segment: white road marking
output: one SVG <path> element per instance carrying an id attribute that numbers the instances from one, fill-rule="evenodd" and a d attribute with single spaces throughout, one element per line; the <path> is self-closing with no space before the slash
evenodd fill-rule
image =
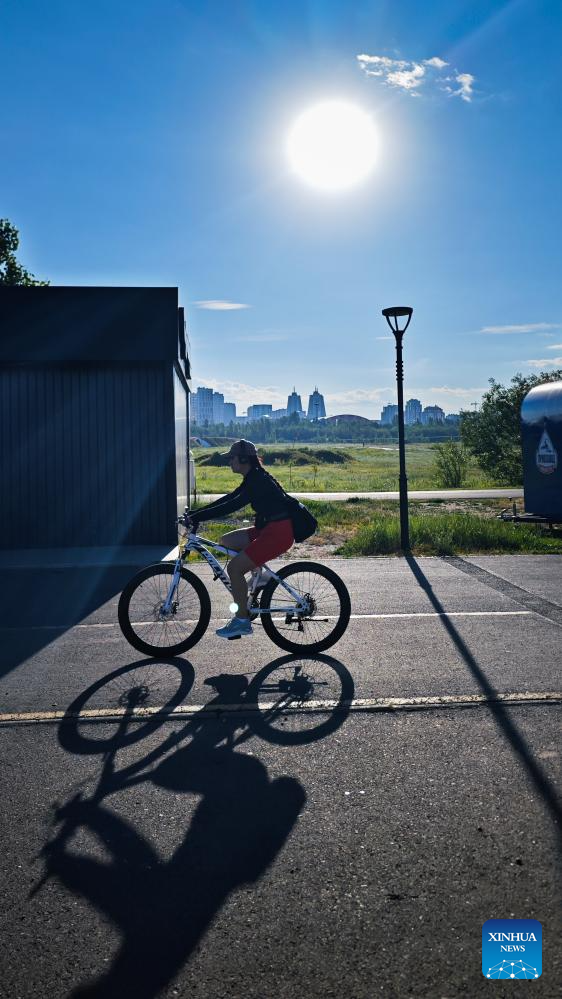
<path id="1" fill-rule="evenodd" d="M 351 619 L 358 618 L 381 619 L 408 618 L 457 617 L 484 616 L 484 617 L 505 616 L 524 616 L 534 613 L 531 611 L 523 610 L 521 611 L 467 611 L 445 612 L 416 612 L 390 613 L 351 615 Z"/>
<path id="2" fill-rule="evenodd" d="M 122 707 L 110 708 L 86 709 L 76 713 L 69 713 L 62 711 L 47 711 L 0 713 L 0 724 L 58 722 L 64 719 L 71 721 L 105 721 L 129 716 L 132 721 L 155 717 L 166 719 L 189 718 L 199 714 L 245 714 L 279 709 L 283 714 L 323 712 L 341 710 L 370 712 L 396 710 L 439 708 L 450 706 L 474 706 L 497 703 L 520 704 L 562 703 L 562 692 L 536 692 L 498 693 L 492 697 L 484 694 L 439 695 L 404 698 L 397 697 L 344 700 L 312 700 L 305 703 L 265 702 L 258 704 L 206 704 L 182 705 L 169 709 L 162 706 L 135 708 L 131 710 Z"/>
<path id="3" fill-rule="evenodd" d="M 527 610 L 508 611 L 465 611 L 443 612 L 415 612 L 393 613 L 351 614 L 351 620 L 376 619 L 422 618 L 477 617 L 501 617 L 528 616 L 539 612 Z M 0 632 L 11 631 L 56 631 L 118 628 L 120 624 L 116 621 L 99 623 L 31 626 L 0 626 Z M 131 622 L 136 626 L 152 626 L 156 622 L 150 621 L 143 621 L 139 622 Z M 337 615 L 320 615 L 321 619 L 335 620 Z M 211 623 L 228 620 L 227 616 L 211 619 Z M 196 621 L 188 619 L 184 623 L 196 624 Z"/>

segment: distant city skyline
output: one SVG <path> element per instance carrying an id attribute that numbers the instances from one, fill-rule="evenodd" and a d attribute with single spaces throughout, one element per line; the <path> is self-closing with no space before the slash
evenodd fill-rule
<path id="1" fill-rule="evenodd" d="M 331 412 L 327 411 L 323 394 L 315 387 L 309 396 L 307 409 L 303 407 L 301 394 L 297 392 L 295 386 L 288 395 L 286 406 L 273 409 L 273 403 L 253 402 L 246 406 L 246 412 L 239 412 L 236 403 L 225 399 L 223 393 L 219 393 L 206 386 L 194 385 L 191 397 L 191 422 L 201 424 L 207 423 L 226 424 L 238 420 L 277 419 L 295 413 L 302 419 L 315 420 L 347 414 L 351 415 L 366 416 L 351 409 Z M 435 403 L 424 406 L 418 398 L 408 398 L 405 405 L 405 420 L 406 424 L 425 423 L 431 420 L 442 421 L 456 417 L 457 413 L 447 412 Z M 390 402 L 372 413 L 365 418 L 386 424 L 392 424 L 397 414 L 397 405 Z"/>

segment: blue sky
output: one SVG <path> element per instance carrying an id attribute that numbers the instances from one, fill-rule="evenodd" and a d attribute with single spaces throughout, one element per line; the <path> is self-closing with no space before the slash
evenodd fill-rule
<path id="1" fill-rule="evenodd" d="M 56 284 L 177 285 L 187 312 L 196 384 L 212 385 L 242 410 L 252 401 L 282 406 L 294 384 L 305 401 L 316 384 L 325 395 L 329 413 L 354 412 L 376 418 L 383 403 L 394 401 L 394 347 L 380 313 L 389 304 L 412 304 L 415 313 L 405 339 L 405 393 L 453 412 L 479 399 L 490 377 L 506 382 L 515 374 L 562 366 L 560 123 L 562 6 L 555 0 L 456 0 L 361 2 L 350 0 L 139 0 L 135 3 L 7 0 L 0 3 L 0 81 L 2 88 L 0 180 L 0 211 L 21 229 L 20 259 L 30 270 Z M 287 133 L 299 112 L 326 99 L 344 99 L 361 107 L 373 120 L 379 139 L 378 163 L 364 183 L 345 191 L 326 193 L 307 186 L 291 171 L 286 154 Z M 207 307 L 216 302 L 244 305 L 237 309 Z"/>

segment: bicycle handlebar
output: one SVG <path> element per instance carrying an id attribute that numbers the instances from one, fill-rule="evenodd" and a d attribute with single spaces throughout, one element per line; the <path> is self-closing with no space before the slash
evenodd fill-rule
<path id="1" fill-rule="evenodd" d="M 190 529 L 193 527 L 193 522 L 191 518 L 191 512 L 188 507 L 185 507 L 184 514 L 177 518 L 176 523 Z"/>

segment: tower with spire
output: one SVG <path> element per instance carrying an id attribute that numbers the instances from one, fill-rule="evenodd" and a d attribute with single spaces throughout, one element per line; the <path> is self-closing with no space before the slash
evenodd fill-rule
<path id="1" fill-rule="evenodd" d="M 314 392 L 309 397 L 307 417 L 310 420 L 314 421 L 326 417 L 326 413 L 324 399 L 323 395 L 319 392 L 317 387 L 315 387 Z"/>
<path id="2" fill-rule="evenodd" d="M 300 395 L 296 393 L 295 386 L 292 393 L 288 396 L 287 407 L 287 414 L 289 417 L 293 413 L 297 413 L 300 417 L 302 413 L 302 406 L 301 399 Z"/>

